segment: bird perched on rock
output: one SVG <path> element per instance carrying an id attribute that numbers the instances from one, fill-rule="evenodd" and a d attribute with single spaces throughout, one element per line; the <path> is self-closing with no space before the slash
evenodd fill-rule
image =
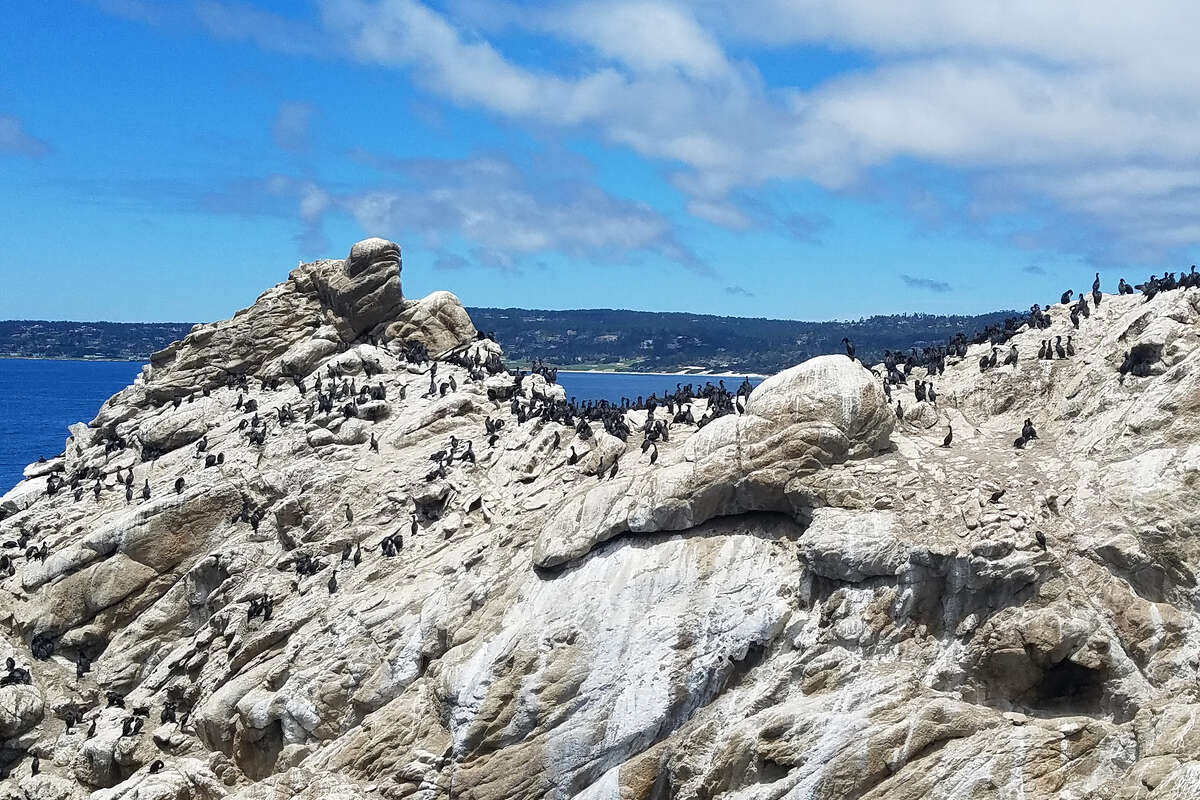
<path id="1" fill-rule="evenodd" d="M 1006 493 L 1006 489 L 1001 489 L 993 492 L 988 501 L 989 504 L 995 504 L 999 502 Z"/>
<path id="2" fill-rule="evenodd" d="M 330 595 L 336 593 L 338 586 L 336 578 L 336 569 L 331 575 L 327 583 L 328 591 Z"/>
<path id="3" fill-rule="evenodd" d="M 952 426 L 948 426 L 948 431 L 943 441 L 941 447 L 945 448 L 949 448 L 953 440 L 953 431 Z"/>
<path id="4" fill-rule="evenodd" d="M 1044 552 L 1047 550 L 1047 541 L 1045 535 L 1042 531 L 1038 530 L 1035 534 L 1035 538 L 1038 544 Z"/>
<path id="5" fill-rule="evenodd" d="M 175 482 L 174 487 L 177 494 L 181 494 L 185 486 L 185 479 L 182 477 L 178 477 Z"/>

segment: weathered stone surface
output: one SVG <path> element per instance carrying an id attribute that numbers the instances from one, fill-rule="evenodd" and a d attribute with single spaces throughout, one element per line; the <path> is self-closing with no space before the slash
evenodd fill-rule
<path id="1" fill-rule="evenodd" d="M 15 738 L 30 730 L 43 719 L 44 705 L 41 693 L 34 685 L 11 685 L 9 686 L 0 686 L 0 740 Z"/>
<path id="2" fill-rule="evenodd" d="M 938 377 L 936 410 L 897 387 L 909 416 L 899 426 L 875 379 L 844 355 L 817 358 L 763 382 L 740 413 L 703 426 L 672 424 L 653 465 L 639 447 L 646 411 L 623 415 L 634 435 L 624 442 L 595 422 L 590 436 L 526 413 L 562 395 L 539 376 L 473 375 L 456 360 L 438 363 L 438 381 L 454 376 L 457 389 L 428 394 L 430 364 L 400 364 L 388 328 L 416 317 L 398 299 L 398 251 L 380 239 L 353 248 L 349 259 L 307 264 L 233 320 L 197 327 L 102 409 L 95 427 L 73 426 L 61 469 L 100 473 L 101 496 L 46 495 L 45 464 L 1 499 L 0 541 L 47 545 L 47 559 L 12 558 L 13 574 L 0 578 L 0 656 L 31 672 L 32 685 L 0 686 L 0 798 L 128 798 L 598 800 L 644 798 L 925 800 L 929 798 L 1193 798 L 1200 775 L 1198 512 L 1200 485 L 1200 291 L 1104 300 L 1077 332 L 1058 306 L 1050 330 L 1018 334 L 1019 364 L 979 373 L 977 346 Z M 501 353 L 455 316 L 456 302 L 430 300 L 424 330 L 459 347 L 468 365 Z M 166 453 L 147 461 L 104 445 L 109 435 L 148 438 Z M 1075 360 L 1037 361 L 1040 338 L 1074 334 Z M 1153 351 L 1148 377 L 1119 376 L 1116 368 L 1130 347 Z M 340 394 L 332 412 L 315 410 L 315 372 Z M 266 434 L 258 445 L 237 398 L 256 401 Z M 202 434 L 223 463 L 206 469 L 190 444 Z M 1027 416 L 1040 434 L 1021 451 L 1011 445 Z M 142 705 L 150 710 L 143 729 L 123 737 L 122 726 Z M 114 472 L 133 467 L 135 494 L 128 504 Z M 306 394 L 286 378 L 270 389 L 261 379 L 303 372 Z M 355 400 L 362 385 L 385 390 L 387 400 Z M 246 387 L 226 387 L 228 369 L 247 373 Z M 125 708 L 105 708 L 105 691 L 123 693 Z M 76 708 L 85 718 L 68 733 L 62 719 Z M 944 424 L 954 424 L 955 443 L 943 449 Z M 34 660 L 31 640 L 54 652 Z M 503 422 L 493 441 L 484 419 Z"/>
<path id="3" fill-rule="evenodd" d="M 203 399 L 196 403 L 182 405 L 177 409 L 168 408 L 147 423 L 138 427 L 138 437 L 142 444 L 163 452 L 167 452 L 191 443 L 201 438 L 208 430 L 205 414 L 208 403 Z"/>
<path id="4" fill-rule="evenodd" d="M 802 515 L 817 501 L 804 487 L 805 476 L 846 460 L 871 455 L 887 448 L 895 418 L 879 385 L 861 364 L 841 356 L 822 356 L 764 380 L 750 395 L 745 414 L 718 418 L 686 442 L 681 462 L 663 467 L 648 478 L 624 478 L 604 483 L 567 500 L 544 530 L 533 552 L 535 566 L 550 567 L 584 555 L 596 544 L 627 531 L 643 533 L 684 530 L 717 516 L 756 511 L 776 511 Z"/>
<path id="5" fill-rule="evenodd" d="M 447 291 L 437 291 L 418 301 L 409 304 L 398 316 L 397 320 L 388 326 L 386 333 L 388 339 L 402 343 L 414 339 L 423 342 L 431 355 L 436 355 L 472 341 L 478 334 L 457 296 Z"/>

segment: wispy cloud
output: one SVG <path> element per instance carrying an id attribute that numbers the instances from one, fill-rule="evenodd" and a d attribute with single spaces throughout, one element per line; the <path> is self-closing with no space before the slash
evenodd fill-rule
<path id="1" fill-rule="evenodd" d="M 464 159 L 386 159 L 359 152 L 358 159 L 397 176 L 378 188 L 339 196 L 336 202 L 369 231 L 396 231 L 419 237 L 435 248 L 456 235 L 476 245 L 475 261 L 502 270 L 514 270 L 539 256 L 553 252 L 597 264 L 620 264 L 644 254 L 656 254 L 701 276 L 710 277 L 714 271 L 678 240 L 671 220 L 650 206 L 613 195 L 589 183 L 574 179 L 558 180 L 525 171 L 503 156 L 480 156 Z"/>
<path id="2" fill-rule="evenodd" d="M 936 280 L 924 277 L 913 276 L 906 274 L 901 274 L 900 277 L 903 283 L 910 288 L 931 291 L 941 293 L 949 292 L 952 288 L 949 283 Z"/>
<path id="3" fill-rule="evenodd" d="M 132 21 L 153 25 L 162 24 L 167 18 L 167 11 L 161 5 L 145 0 L 90 0 L 90 2 L 108 14 Z"/>
<path id="4" fill-rule="evenodd" d="M 1022 267 L 1022 272 L 1033 275 L 1042 275 L 1046 274 L 1046 270 L 1042 267 L 1036 264 L 1030 264 Z"/>
<path id="5" fill-rule="evenodd" d="M 756 297 L 754 293 L 739 285 L 733 285 L 725 287 L 724 292 L 728 295 L 747 298 L 751 298 Z"/>
<path id="6" fill-rule="evenodd" d="M 909 198 L 888 198 L 911 217 L 941 223 L 959 214 L 977 235 L 1001 228 L 1008 243 L 1033 248 L 1132 251 L 1163 259 L 1200 241 L 1194 210 L 1199 202 L 1200 62 L 1192 56 L 1200 6 L 1189 0 L 1157 0 L 1096 11 L 1091 0 L 1017 4 L 997 14 L 995 0 L 902 0 L 882 6 L 874 0 L 700 0 L 691 4 L 660 0 L 606 0 L 555 4 L 548 8 L 489 3 L 476 20 L 462 15 L 471 2 L 434 5 L 413 0 L 318 0 L 318 18 L 299 21 L 241 3 L 200 0 L 193 6 L 197 23 L 213 35 L 288 53 L 341 58 L 401 72 L 444 101 L 520 123 L 539 132 L 581 130 L 657 163 L 685 196 L 689 215 L 737 231 L 761 224 L 747 198 L 766 185 L 800 180 L 834 192 L 860 191 L 893 164 L 910 164 L 955 178 L 955 189 L 915 187 Z M 769 82 L 752 61 L 759 48 L 815 46 L 861 54 L 862 66 L 807 87 Z M 519 54 L 533 36 L 575 51 L 574 59 L 528 66 Z M 134 0 L 97 0 L 130 17 L 147 6 Z"/>
<path id="7" fill-rule="evenodd" d="M 272 134 L 277 145 L 286 150 L 297 151 L 307 149 L 310 143 L 310 128 L 316 109 L 312 104 L 301 101 L 288 101 L 280 104 L 272 128 Z"/>
<path id="8" fill-rule="evenodd" d="M 29 134 L 25 130 L 21 120 L 13 116 L 0 114 L 0 153 L 6 153 L 25 156 L 32 158 L 39 158 L 50 153 L 51 149 L 47 143 Z"/>
<path id="9" fill-rule="evenodd" d="M 267 11 L 245 3 L 198 0 L 192 8 L 200 26 L 213 36 L 221 39 L 250 41 L 266 49 L 296 55 L 327 57 L 336 56 L 336 51 L 331 49 L 327 40 L 316 25 L 304 20 L 297 20 Z"/>
<path id="10" fill-rule="evenodd" d="M 450 253 L 443 253 L 438 255 L 434 262 L 434 268 L 439 270 L 450 271 L 464 269 L 470 265 L 468 260 L 456 254 Z"/>

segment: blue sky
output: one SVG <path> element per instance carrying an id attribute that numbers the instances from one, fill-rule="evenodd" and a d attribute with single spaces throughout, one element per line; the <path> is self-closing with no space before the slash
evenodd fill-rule
<path id="1" fill-rule="evenodd" d="M 1089 286 L 1093 271 L 1132 278 L 1192 263 L 1200 236 L 1200 62 L 1191 55 L 1200 14 L 1194 3 L 1155 2 L 1122 8 L 1078 0 L 1053 4 L 991 0 L 693 0 L 612 0 L 537 4 L 470 0 L 326 0 L 246 3 L 223 0 L 48 0 L 22 5 L 0 30 L 0 318 L 190 321 L 228 317 L 303 259 L 344 256 L 353 241 L 376 234 L 402 243 L 406 296 L 449 288 L 470 305 L 554 308 L 612 307 L 826 320 L 905 311 L 978 312 L 1054 300 L 1063 289 Z"/>

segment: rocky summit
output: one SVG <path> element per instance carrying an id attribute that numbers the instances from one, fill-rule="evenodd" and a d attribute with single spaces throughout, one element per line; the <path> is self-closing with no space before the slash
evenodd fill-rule
<path id="1" fill-rule="evenodd" d="M 1105 295 L 1076 329 L 1065 304 L 1049 310 L 1049 327 L 1016 332 L 1017 363 L 980 370 L 987 343 L 948 361 L 934 402 L 920 401 L 845 355 L 822 356 L 775 375 L 717 415 L 714 390 L 697 387 L 684 405 L 570 412 L 552 373 L 512 374 L 451 293 L 404 299 L 396 244 L 376 238 L 355 244 L 347 259 L 304 264 L 230 320 L 197 327 L 161 353 L 89 423 L 72 426 L 62 457 L 29 466 L 25 479 L 0 500 L 0 771 L 0 798 L 138 800 L 421 798 L 629 800 L 700 798 L 751 800 L 1093 798 L 1121 800 L 1200 797 L 1200 289 L 1176 289 L 1150 297 Z M 1072 335 L 1073 358 L 1037 359 L 1040 342 Z"/>

